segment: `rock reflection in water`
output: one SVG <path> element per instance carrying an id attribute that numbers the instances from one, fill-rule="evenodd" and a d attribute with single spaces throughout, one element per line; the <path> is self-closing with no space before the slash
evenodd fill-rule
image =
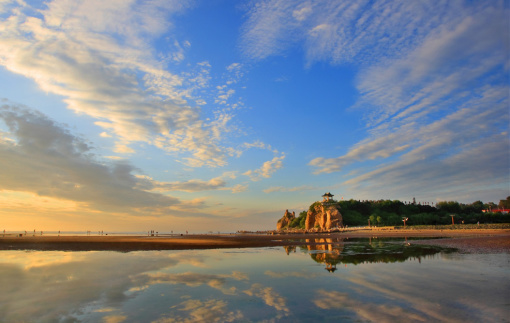
<path id="1" fill-rule="evenodd" d="M 420 262 L 422 258 L 432 256 L 441 252 L 448 253 L 454 251 L 450 249 L 435 246 L 415 245 L 408 242 L 406 237 L 402 243 L 392 240 L 372 238 L 366 239 L 348 239 L 338 238 L 334 239 L 328 238 L 322 238 L 318 239 L 306 239 L 306 246 L 300 246 L 304 251 L 309 253 L 311 258 L 318 263 L 325 264 L 325 269 L 331 272 L 335 272 L 338 264 L 353 264 L 355 265 L 363 263 L 386 263 L 403 262 L 410 259 L 414 259 Z M 292 247 L 286 246 L 285 250 L 288 255 Z"/>
<path id="2" fill-rule="evenodd" d="M 291 253 L 295 253 L 297 248 L 296 246 L 284 246 L 284 250 L 285 250 L 287 255 L 289 255 Z"/>
<path id="3" fill-rule="evenodd" d="M 341 254 L 344 247 L 343 239 L 333 239 L 328 238 L 324 239 L 307 239 L 307 248 L 310 253 L 312 259 L 319 263 L 326 264 L 326 271 L 333 272 L 337 270 L 336 265 L 341 262 Z"/>

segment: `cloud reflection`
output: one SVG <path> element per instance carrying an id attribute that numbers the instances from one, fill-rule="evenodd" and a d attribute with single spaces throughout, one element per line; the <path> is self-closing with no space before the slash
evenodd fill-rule
<path id="1" fill-rule="evenodd" d="M 2 258 L 0 265 L 0 283 L 4 292 L 0 294 L 0 316 L 7 322 L 24 321 L 28 318 L 37 318 L 42 322 L 53 322 L 65 318 L 71 318 L 83 308 L 88 306 L 93 310 L 109 308 L 117 308 L 133 295 L 125 294 L 133 285 L 132 277 L 142 273 L 172 267 L 180 263 L 176 257 L 163 257 L 153 252 L 137 253 L 132 253 L 133 257 L 129 257 L 123 254 L 111 252 L 45 252 L 37 253 L 9 252 L 2 252 L 2 255 L 17 255 L 15 259 Z M 39 259 L 46 256 L 48 260 L 44 262 Z M 24 253 L 24 257 L 19 256 Z"/>
<path id="2" fill-rule="evenodd" d="M 255 296 L 263 300 L 266 305 L 273 307 L 278 311 L 277 317 L 280 318 L 289 314 L 289 310 L 286 304 L 286 299 L 282 297 L 271 287 L 265 287 L 259 283 L 254 283 L 249 290 L 243 292 L 250 296 Z"/>
<path id="3" fill-rule="evenodd" d="M 439 255 L 419 261 L 375 262 L 366 261 L 343 267 L 336 272 L 325 273 L 322 262 L 318 263 L 301 252 L 284 257 L 281 249 L 268 248 L 250 252 L 230 252 L 210 250 L 194 251 L 151 251 L 123 253 L 113 252 L 35 252 L 13 251 L 0 252 L 0 287 L 0 317 L 6 322 L 32 321 L 43 322 L 72 322 L 77 321 L 100 322 L 175 322 L 288 321 L 334 321 L 339 319 L 383 322 L 406 321 L 440 321 L 457 322 L 504 321 L 508 315 L 506 296 L 510 286 L 508 282 L 507 255 L 460 255 L 456 257 Z M 389 252 L 396 250 L 372 240 L 372 247 L 365 246 L 367 242 L 350 241 L 344 244 L 339 256 L 352 257 L 357 252 L 363 255 L 377 246 Z M 315 248 L 302 248 L 304 253 L 321 255 L 330 251 L 326 245 Z"/>
<path id="4" fill-rule="evenodd" d="M 313 300 L 314 304 L 321 309 L 341 309 L 353 311 L 364 320 L 367 320 L 373 322 L 388 322 L 405 321 L 424 322 L 429 321 L 422 316 L 416 314 L 397 306 L 387 305 L 386 304 L 380 305 L 372 303 L 368 303 L 364 301 L 360 301 L 350 298 L 348 294 L 335 291 L 318 290 L 317 293 L 319 298 Z"/>
<path id="5" fill-rule="evenodd" d="M 204 302 L 194 299 L 189 299 L 171 308 L 176 309 L 181 312 L 188 312 L 186 317 L 178 314 L 177 312 L 173 317 L 166 316 L 152 322 L 157 323 L 186 322 L 232 322 L 238 320 L 243 319 L 243 315 L 240 310 L 232 311 L 228 311 L 226 301 L 212 299 Z"/>
<path id="6" fill-rule="evenodd" d="M 221 275 L 205 274 L 189 272 L 175 274 L 160 272 L 154 273 L 143 273 L 134 278 L 133 281 L 138 286 L 129 290 L 132 291 L 144 289 L 150 285 L 161 284 L 184 284 L 189 287 L 198 287 L 204 285 L 217 289 L 227 295 L 235 295 L 237 291 L 236 287 L 226 287 L 227 279 L 233 279 L 238 281 L 240 280 L 248 280 L 248 275 L 238 272 L 234 272 L 230 275 L 225 274 Z"/>
<path id="7" fill-rule="evenodd" d="M 369 267 L 363 267 L 349 273 L 348 277 L 341 277 L 343 283 L 350 282 L 349 290 L 343 293 L 334 290 L 320 289 L 316 291 L 317 297 L 313 303 L 319 308 L 329 310 L 344 310 L 354 312 L 363 320 L 374 322 L 419 321 L 457 322 L 504 321 L 508 311 L 501 305 L 508 283 L 501 282 L 502 286 L 487 293 L 483 282 L 474 283 L 465 278 L 471 273 L 462 266 L 468 266 L 464 260 L 457 263 L 449 264 L 450 270 L 445 271 L 443 267 L 437 263 L 409 263 L 404 266 L 392 266 L 386 269 L 379 267 L 375 270 Z M 480 301 L 477 295 L 484 295 L 485 301 Z M 386 300 L 391 300 L 390 305 Z"/>
<path id="8" fill-rule="evenodd" d="M 106 323 L 120 323 L 126 320 L 127 318 L 127 316 L 121 315 L 113 315 L 111 316 L 107 316 L 103 318 L 103 322 Z"/>

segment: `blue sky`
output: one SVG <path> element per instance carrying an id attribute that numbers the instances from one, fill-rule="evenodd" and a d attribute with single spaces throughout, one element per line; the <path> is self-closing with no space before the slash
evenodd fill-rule
<path id="1" fill-rule="evenodd" d="M 338 198 L 410 200 L 433 202 L 448 200 L 496 202 L 510 195 L 509 100 L 510 36 L 508 1 L 209 1 L 45 1 L 0 0 L 0 212 L 7 229 L 26 229 L 27 225 L 49 230 L 67 229 L 211 231 L 273 228 L 285 209 L 301 212 L 328 190 Z"/>

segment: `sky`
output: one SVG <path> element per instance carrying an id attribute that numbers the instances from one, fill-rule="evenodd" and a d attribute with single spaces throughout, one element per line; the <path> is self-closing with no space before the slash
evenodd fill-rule
<path id="1" fill-rule="evenodd" d="M 5 230 L 78 230 L 206 232 L 273 229 L 285 210 L 301 212 L 328 191 L 338 199 L 375 200 L 384 199 L 436 203 L 440 201 L 496 202 L 510 195 L 510 1 L 349 1 L 335 0 L 313 1 L 273 0 L 256 1 L 200 0 L 64 0 L 42 1 L 0 0 L 0 222 Z"/>

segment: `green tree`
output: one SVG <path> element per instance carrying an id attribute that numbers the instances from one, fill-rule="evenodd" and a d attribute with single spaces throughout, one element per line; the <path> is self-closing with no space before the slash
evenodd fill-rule
<path id="1" fill-rule="evenodd" d="M 351 210 L 344 210 L 342 214 L 344 224 L 350 226 L 357 226 L 366 225 L 366 217 L 363 217 L 361 213 L 357 211 Z"/>
<path id="2" fill-rule="evenodd" d="M 307 213 L 306 211 L 301 211 L 303 212 L 300 212 L 299 216 L 294 219 L 290 224 L 289 227 L 294 228 L 300 228 L 304 229 L 305 228 L 305 224 Z"/>
<path id="3" fill-rule="evenodd" d="M 370 221 L 370 225 L 375 225 L 376 223 L 376 215 L 370 215 L 369 219 Z"/>
<path id="4" fill-rule="evenodd" d="M 454 201 L 441 201 L 443 202 L 438 202 L 436 206 L 440 211 L 448 213 L 457 213 L 455 214 L 461 213 L 461 207 L 459 203 Z"/>

